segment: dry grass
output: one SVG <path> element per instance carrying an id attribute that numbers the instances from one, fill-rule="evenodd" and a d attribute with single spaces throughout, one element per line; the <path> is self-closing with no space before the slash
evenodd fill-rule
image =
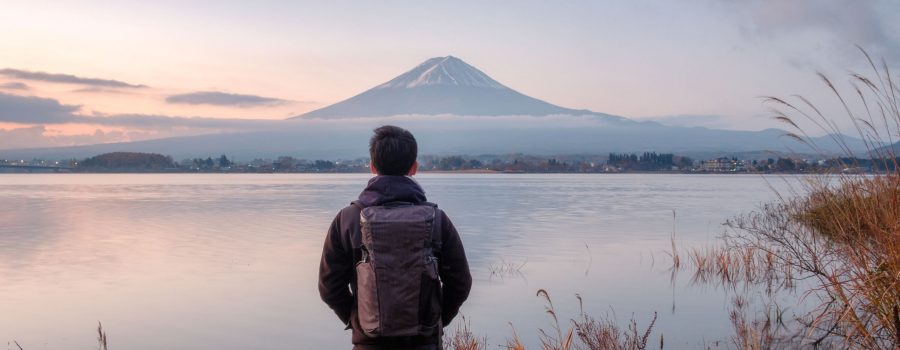
<path id="1" fill-rule="evenodd" d="M 621 350 L 640 350 L 647 349 L 649 338 L 658 315 L 655 312 L 649 324 L 645 330 L 641 330 L 633 317 L 628 325 L 627 330 L 622 331 L 615 321 L 609 317 L 599 320 L 599 321 L 584 312 L 582 307 L 579 319 L 573 321 L 575 330 L 580 342 L 578 349 L 593 350 L 598 349 Z M 664 345 L 664 338 L 660 334 L 660 339 L 659 348 L 662 349 Z M 580 295 L 577 297 L 579 301 L 579 305 L 582 306 L 582 299 Z"/>
<path id="2" fill-rule="evenodd" d="M 621 329 L 616 322 L 614 317 L 607 316 L 598 320 L 584 312 L 581 295 L 576 295 L 582 310 L 577 318 L 570 319 L 571 323 L 567 328 L 562 326 L 555 308 L 547 290 L 539 289 L 536 295 L 545 301 L 545 312 L 551 317 L 550 330 L 538 329 L 538 336 L 543 350 L 642 350 L 648 348 L 648 344 L 656 318 L 655 312 L 646 329 L 641 329 L 633 317 L 625 330 Z M 469 324 L 465 320 L 457 328 L 455 333 L 445 336 L 444 343 L 447 349 L 460 350 L 477 350 L 488 349 L 487 338 L 474 336 L 470 330 Z M 514 327 L 511 336 L 502 347 L 511 350 L 524 350 L 525 347 Z M 659 342 L 659 349 L 663 348 L 663 338 L 661 334 Z"/>
<path id="3" fill-rule="evenodd" d="M 443 343 L 446 349 L 461 350 L 487 350 L 487 339 L 484 337 L 478 338 L 471 330 L 471 326 L 468 320 L 463 316 L 461 320 L 453 334 L 444 336 Z"/>
<path id="4" fill-rule="evenodd" d="M 675 239 L 676 221 L 676 213 L 673 209 L 672 214 L 673 229 L 670 236 L 671 250 L 672 251 L 666 252 L 672 260 L 672 264 L 676 272 L 681 266 L 681 258 L 677 246 Z"/>
<path id="5" fill-rule="evenodd" d="M 542 288 L 537 291 L 537 296 L 542 298 L 546 301 L 545 312 L 552 318 L 551 326 L 552 328 L 550 332 L 543 329 L 539 329 L 539 338 L 542 345 L 542 349 L 547 350 L 569 350 L 574 348 L 574 334 L 575 330 L 574 327 L 568 327 L 565 331 L 561 326 L 554 306 L 548 292 Z M 525 349 L 517 334 L 514 329 L 512 338 L 507 341 L 507 348 L 512 349 Z"/>
<path id="6" fill-rule="evenodd" d="M 801 347 L 803 334 L 789 333 L 792 331 L 785 322 L 784 314 L 788 311 L 771 301 L 762 307 L 760 313 L 751 316 L 750 303 L 743 295 L 736 295 L 733 299 L 729 319 L 732 324 L 734 331 L 732 342 L 735 348 L 753 350 L 776 349 L 796 348 Z"/>
<path id="7" fill-rule="evenodd" d="M 835 172 L 809 176 L 796 193 L 804 194 L 793 198 L 780 195 L 781 201 L 763 206 L 758 210 L 729 221 L 721 246 L 690 250 L 689 261 L 694 269 L 694 282 L 718 285 L 732 290 L 748 292 L 762 286 L 769 301 L 786 292 L 799 292 L 797 303 L 812 306 L 795 317 L 795 328 L 774 327 L 768 312 L 761 318 L 748 315 L 746 300 L 737 300 L 730 317 L 735 329 L 735 346 L 744 349 L 782 348 L 786 344 L 861 349 L 900 349 L 900 169 L 893 145 L 900 132 L 900 93 L 886 65 L 877 66 L 863 50 L 874 73 L 872 80 L 860 74 L 850 74 L 855 100 L 846 99 L 825 75 L 819 75 L 840 102 L 865 144 L 867 158 L 878 160 L 877 175 L 863 176 L 841 172 L 841 168 L 855 168 L 859 164 L 842 164 Z M 815 150 L 820 149 L 798 125 L 796 118 L 802 118 L 829 134 L 840 133 L 836 123 L 802 96 L 795 96 L 796 102 L 774 97 L 767 98 L 767 102 L 775 105 L 776 118 L 796 128 L 790 136 L 805 143 Z M 844 136 L 831 136 L 851 160 L 857 157 Z"/>

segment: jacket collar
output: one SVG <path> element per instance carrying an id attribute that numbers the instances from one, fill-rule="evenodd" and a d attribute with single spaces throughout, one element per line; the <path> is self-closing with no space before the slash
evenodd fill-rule
<path id="1" fill-rule="evenodd" d="M 404 176 L 378 175 L 369 179 L 367 187 L 359 194 L 358 203 L 363 207 L 375 206 L 387 203 L 401 201 L 417 204 L 427 201 L 424 190 L 412 177 Z"/>

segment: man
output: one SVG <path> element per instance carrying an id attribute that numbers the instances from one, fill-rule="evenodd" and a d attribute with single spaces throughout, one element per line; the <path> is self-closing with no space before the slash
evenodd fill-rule
<path id="1" fill-rule="evenodd" d="M 340 211 L 334 219 L 327 233 L 320 266 L 318 287 L 323 300 L 352 332 L 352 342 L 356 350 L 405 349 L 441 349 L 442 328 L 450 323 L 469 294 L 472 280 L 460 236 L 448 217 L 436 205 L 426 202 L 425 192 L 412 177 L 417 171 L 417 143 L 410 131 L 394 126 L 383 126 L 374 130 L 369 146 L 372 177 L 358 199 Z"/>

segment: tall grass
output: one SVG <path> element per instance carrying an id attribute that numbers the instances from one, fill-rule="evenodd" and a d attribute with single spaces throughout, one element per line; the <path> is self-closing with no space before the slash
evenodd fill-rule
<path id="1" fill-rule="evenodd" d="M 542 350 L 641 350 L 648 349 L 651 333 L 656 320 L 655 312 L 646 329 L 639 327 L 637 322 L 632 318 L 624 330 L 620 328 L 613 315 L 597 319 L 584 312 L 583 305 L 583 300 L 580 295 L 576 295 L 581 311 L 577 317 L 571 319 L 567 327 L 563 326 L 549 294 L 545 289 L 539 289 L 536 294 L 546 302 L 545 311 L 550 317 L 550 330 L 541 329 L 537 331 Z M 445 348 L 455 350 L 479 350 L 488 348 L 487 338 L 474 337 L 465 319 L 457 328 L 455 333 L 446 335 L 444 340 Z M 501 348 L 505 348 L 509 350 L 522 350 L 526 349 L 517 331 L 513 328 L 512 335 Z M 660 334 L 659 343 L 659 349 L 663 349 L 664 339 Z"/>
<path id="2" fill-rule="evenodd" d="M 804 120 L 828 135 L 843 149 L 845 160 L 831 171 L 805 178 L 795 196 L 780 195 L 780 201 L 764 205 L 758 210 L 729 221 L 720 246 L 690 251 L 688 261 L 695 270 L 693 280 L 698 283 L 712 283 L 736 291 L 762 290 L 770 302 L 786 292 L 798 292 L 796 302 L 810 307 L 794 318 L 794 327 L 776 327 L 770 322 L 751 319 L 744 301 L 735 306 L 731 316 L 735 329 L 735 343 L 739 348 L 754 349 L 782 348 L 785 344 L 861 349 L 900 349 L 900 169 L 894 145 L 900 134 L 900 92 L 886 63 L 876 64 L 864 50 L 860 49 L 872 70 L 871 77 L 856 73 L 850 73 L 851 98 L 842 94 L 832 80 L 823 74 L 818 75 L 844 108 L 842 112 L 851 122 L 865 149 L 854 149 L 851 142 L 841 134 L 835 119 L 801 95 L 790 98 L 766 97 L 776 118 L 795 129 L 788 135 L 817 151 L 821 149 L 799 125 Z M 875 175 L 868 176 L 845 173 L 842 169 L 859 167 L 858 157 L 873 158 Z"/>
<path id="3" fill-rule="evenodd" d="M 445 349 L 462 350 L 487 350 L 487 339 L 484 337 L 477 337 L 471 330 L 471 324 L 464 316 L 453 333 L 448 336 L 446 334 L 443 341 Z"/>
<path id="4" fill-rule="evenodd" d="M 642 350 L 648 348 L 651 333 L 658 314 L 654 313 L 646 329 L 641 330 L 633 317 L 630 321 L 626 330 L 621 330 L 615 320 L 609 317 L 598 320 L 584 312 L 582 297 L 577 295 L 581 310 L 579 318 L 573 321 L 574 328 L 580 342 L 579 349 L 593 350 L 598 349 L 621 350 Z M 661 333 L 659 340 L 659 349 L 664 348 L 664 339 Z"/>

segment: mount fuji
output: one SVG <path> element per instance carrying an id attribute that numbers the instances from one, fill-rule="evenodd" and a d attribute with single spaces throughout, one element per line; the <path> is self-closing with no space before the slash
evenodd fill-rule
<path id="1" fill-rule="evenodd" d="M 396 77 L 391 80 L 338 103 L 300 115 L 293 118 L 318 118 L 327 119 L 373 117 L 381 117 L 399 115 L 430 115 L 505 116 L 590 115 L 614 121 L 622 121 L 626 118 L 585 110 L 578 110 L 561 107 L 520 93 L 498 82 L 480 70 L 453 56 L 430 58 L 411 70 Z"/>
<path id="2" fill-rule="evenodd" d="M 268 158 L 287 155 L 310 159 L 327 159 L 365 157 L 371 130 L 380 125 L 393 124 L 412 130 L 420 142 L 420 154 L 500 154 L 523 153 L 540 155 L 581 154 L 603 154 L 609 152 L 636 152 L 653 151 L 700 157 L 708 157 L 758 151 L 789 152 L 806 149 L 793 139 L 782 137 L 786 131 L 775 129 L 752 131 L 670 126 L 648 121 L 638 121 L 593 111 L 565 108 L 525 95 L 505 86 L 478 69 L 453 56 L 431 58 L 407 72 L 348 99 L 314 111 L 252 129 L 238 122 L 219 133 L 131 142 L 37 149 L 0 150 L 0 156 L 12 159 L 60 159 L 81 158 L 114 151 L 151 152 L 171 155 L 176 158 L 226 154 L 239 159 Z M 825 152 L 841 153 L 842 148 L 825 136 L 812 139 Z M 862 140 L 847 137 L 850 148 L 862 149 Z"/>

